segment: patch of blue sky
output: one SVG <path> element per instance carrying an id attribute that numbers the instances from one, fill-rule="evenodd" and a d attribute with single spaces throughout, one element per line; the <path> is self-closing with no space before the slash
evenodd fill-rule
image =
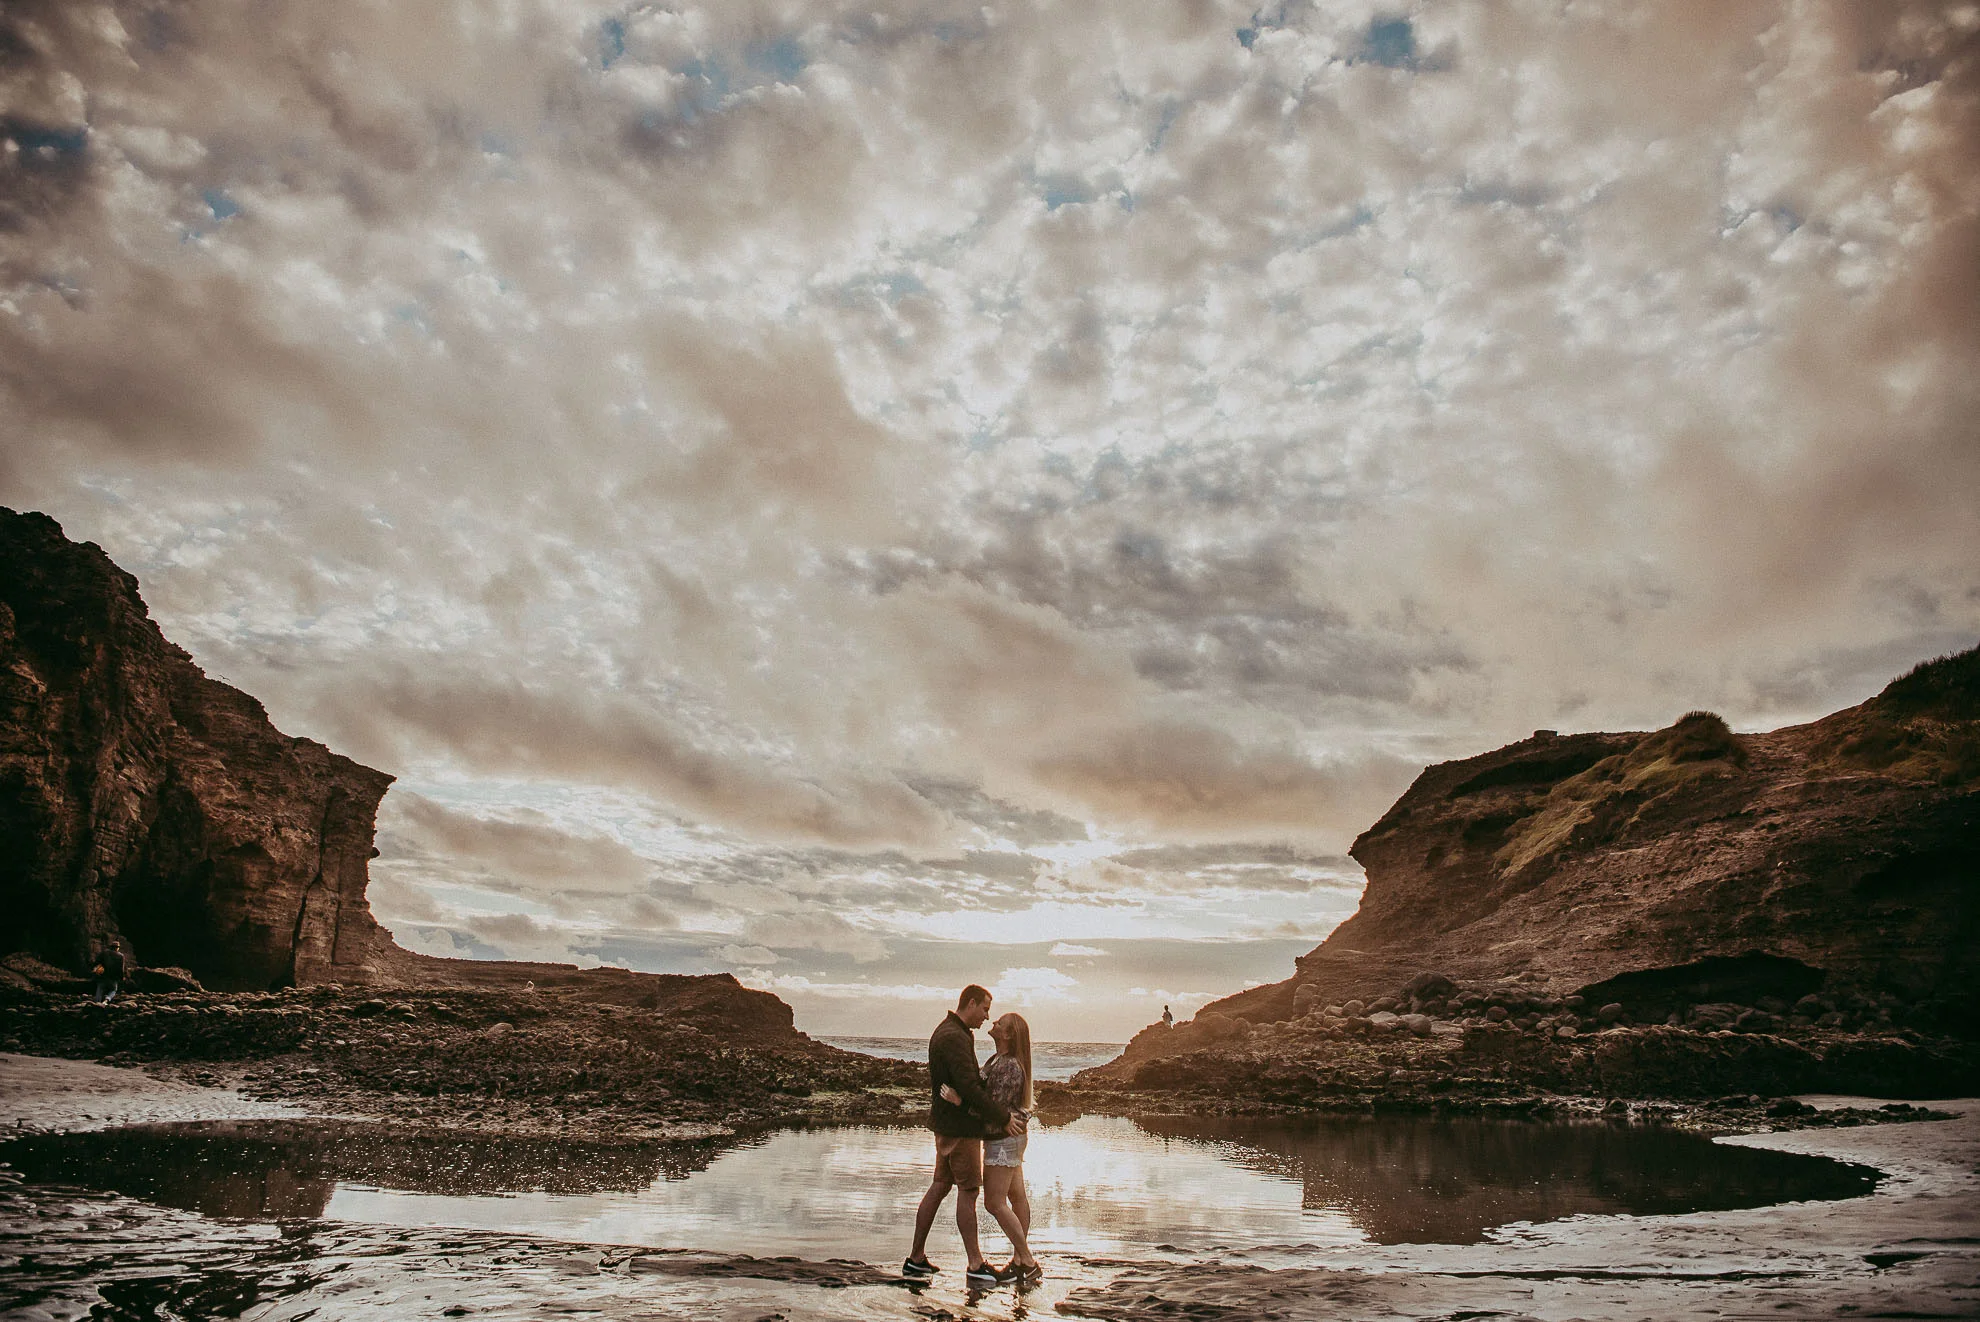
<path id="1" fill-rule="evenodd" d="M 1410 68 L 1414 66 L 1416 53 L 1413 26 L 1407 18 L 1372 21 L 1365 36 L 1362 58 L 1374 63 L 1393 68 Z"/>
<path id="2" fill-rule="evenodd" d="M 1377 211 L 1364 202 L 1358 205 L 1344 216 L 1319 225 L 1313 228 L 1296 231 L 1279 247 L 1283 251 L 1299 250 L 1319 243 L 1332 241 L 1351 236 L 1373 225 L 1378 217 Z"/>
<path id="3" fill-rule="evenodd" d="M 928 30 L 937 41 L 943 44 L 950 44 L 983 36 L 987 30 L 987 24 L 981 22 L 972 25 L 953 21 L 943 20 L 932 24 Z"/>
<path id="4" fill-rule="evenodd" d="M 992 420 L 976 420 L 972 428 L 963 438 L 965 449 L 972 453 L 986 453 L 1003 445 L 1007 438 L 1003 429 L 1002 419 Z"/>
<path id="5" fill-rule="evenodd" d="M 1764 207 L 1723 207 L 1719 231 L 1722 236 L 1731 235 L 1755 217 L 1765 217 L 1787 233 L 1794 233 L 1808 223 L 1806 217 L 1787 204 L 1777 203 Z"/>
<path id="6" fill-rule="evenodd" d="M 847 286 L 848 290 L 859 290 L 875 294 L 890 306 L 897 304 L 907 296 L 928 294 L 928 288 L 920 278 L 911 271 L 900 270 Z"/>
<path id="7" fill-rule="evenodd" d="M 1170 131 L 1180 115 L 1181 107 L 1180 103 L 1175 97 L 1164 98 L 1156 125 L 1147 144 L 1146 151 L 1150 154 L 1160 151 Z"/>
<path id="8" fill-rule="evenodd" d="M 424 309 L 416 303 L 404 303 L 391 308 L 391 316 L 397 322 L 410 326 L 429 338 L 435 336 L 435 331 Z"/>
<path id="9" fill-rule="evenodd" d="M 1090 203 L 1096 199 L 1097 193 L 1089 182 L 1076 175 L 1055 174 L 1038 177 L 1037 186 L 1048 211 L 1054 211 L 1063 206 Z"/>
<path id="10" fill-rule="evenodd" d="M 86 149 L 89 131 L 86 125 L 69 129 L 40 126 L 14 121 L 4 124 L 4 136 L 14 142 L 23 156 L 40 158 L 44 160 L 78 156 Z"/>
<path id="11" fill-rule="evenodd" d="M 1457 201 L 1462 205 L 1505 205 L 1525 209 L 1542 207 L 1554 198 L 1551 191 L 1539 185 L 1514 185 L 1503 182 L 1478 182 L 1467 180 L 1457 193 Z"/>
<path id="12" fill-rule="evenodd" d="M 615 62 L 624 57 L 626 48 L 624 22 L 617 18 L 608 18 L 601 24 L 599 38 L 600 68 L 610 69 Z"/>
<path id="13" fill-rule="evenodd" d="M 1264 31 L 1288 26 L 1290 4 L 1285 0 L 1270 9 L 1262 8 L 1253 12 L 1248 23 L 1236 29 L 1236 39 L 1247 49 L 1251 49 L 1259 36 Z"/>
<path id="14" fill-rule="evenodd" d="M 203 191 L 202 197 L 214 220 L 223 221 L 241 213 L 242 207 L 227 195 L 223 189 L 210 188 Z"/>
<path id="15" fill-rule="evenodd" d="M 802 46 L 794 37 L 784 36 L 766 42 L 752 43 L 744 48 L 743 61 L 749 69 L 767 75 L 778 83 L 793 83 L 811 61 Z"/>

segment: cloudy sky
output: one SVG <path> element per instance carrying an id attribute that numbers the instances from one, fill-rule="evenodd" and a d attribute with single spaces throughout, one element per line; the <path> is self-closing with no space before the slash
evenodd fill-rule
<path id="1" fill-rule="evenodd" d="M 923 1032 L 965 978 L 991 982 L 1049 1038 L 1121 1038 L 1160 1012 L 1276 977 L 1354 907 L 1361 875 L 1343 851 L 1427 761 L 1479 752 L 1536 728 L 1654 728 L 1697 706 L 1764 728 L 1861 700 L 1899 669 L 1980 636 L 1980 4 L 1911 2 L 1078 3 L 313 3 L 308 0 L 8 0 L 0 32 L 0 501 L 50 512 L 140 576 L 155 616 L 207 669 L 264 699 L 277 723 L 393 773 L 372 889 L 378 913 L 413 949 L 737 974 L 790 1000 L 813 1032 Z"/>

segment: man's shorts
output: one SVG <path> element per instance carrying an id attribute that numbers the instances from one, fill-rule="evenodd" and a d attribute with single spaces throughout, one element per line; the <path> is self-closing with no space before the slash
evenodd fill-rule
<path id="1" fill-rule="evenodd" d="M 983 1143 L 980 1138 L 960 1138 L 937 1135 L 934 1177 L 938 1182 L 946 1178 L 960 1190 L 973 1191 L 982 1186 L 982 1167 Z"/>

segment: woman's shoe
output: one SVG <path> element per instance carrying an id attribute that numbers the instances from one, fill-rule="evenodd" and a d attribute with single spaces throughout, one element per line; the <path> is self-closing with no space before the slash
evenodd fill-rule
<path id="1" fill-rule="evenodd" d="M 987 1261 L 979 1265 L 968 1268 L 965 1274 L 965 1280 L 969 1286 L 979 1288 L 989 1288 L 1008 1283 L 1016 1278 L 1005 1274 L 1003 1270 L 993 1267 Z"/>

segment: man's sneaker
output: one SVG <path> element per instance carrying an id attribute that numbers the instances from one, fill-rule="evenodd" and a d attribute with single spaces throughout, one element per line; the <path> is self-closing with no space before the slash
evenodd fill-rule
<path id="1" fill-rule="evenodd" d="M 1003 1270 L 1008 1274 L 1007 1278 L 1013 1280 L 1022 1288 L 1030 1288 L 1041 1284 L 1044 1277 L 1042 1265 L 1037 1263 L 1025 1266 L 1012 1262 Z"/>
<path id="2" fill-rule="evenodd" d="M 993 1287 L 1007 1283 L 1015 1278 L 992 1266 L 986 1262 L 969 1268 L 966 1273 L 965 1280 L 972 1287 L 984 1288 Z"/>
<path id="3" fill-rule="evenodd" d="M 904 1261 L 902 1271 L 904 1276 L 923 1278 L 933 1276 L 940 1268 L 925 1259 L 918 1260 L 911 1257 Z"/>

